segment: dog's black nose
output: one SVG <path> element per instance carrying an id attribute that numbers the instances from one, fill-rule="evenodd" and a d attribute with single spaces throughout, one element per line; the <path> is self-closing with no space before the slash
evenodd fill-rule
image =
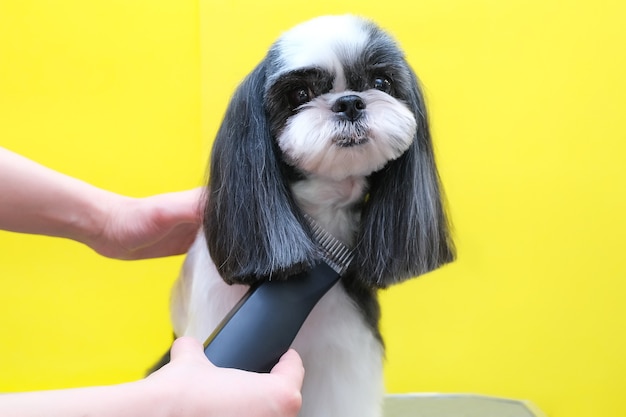
<path id="1" fill-rule="evenodd" d="M 362 98 L 356 95 L 346 95 L 336 100 L 331 109 L 334 112 L 339 114 L 345 118 L 350 121 L 354 121 L 358 120 L 361 116 L 366 107 L 366 105 Z"/>

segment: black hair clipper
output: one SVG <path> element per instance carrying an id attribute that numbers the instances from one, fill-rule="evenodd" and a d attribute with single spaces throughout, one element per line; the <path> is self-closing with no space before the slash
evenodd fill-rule
<path id="1" fill-rule="evenodd" d="M 323 260 L 308 270 L 284 280 L 264 281 L 253 286 L 226 316 L 204 343 L 206 356 L 215 366 L 258 372 L 269 372 L 289 348 L 302 325 L 316 304 L 323 296 L 339 279 L 349 266 L 352 256 L 350 249 L 318 226 L 310 217 L 306 216 L 311 226 L 314 235 L 324 254 Z"/>

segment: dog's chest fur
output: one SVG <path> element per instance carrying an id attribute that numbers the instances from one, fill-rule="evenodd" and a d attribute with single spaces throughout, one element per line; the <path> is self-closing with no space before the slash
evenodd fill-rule
<path id="1" fill-rule="evenodd" d="M 306 371 L 303 389 L 303 406 L 299 417 L 356 417 L 379 416 L 382 391 L 382 346 L 377 328 L 378 308 L 375 292 L 354 290 L 355 286 L 348 282 L 339 282 L 320 301 L 311 313 L 292 345 L 302 357 Z M 173 293 L 172 311 L 175 334 L 186 335 L 205 340 L 226 314 L 248 289 L 243 285 L 227 285 L 220 276 L 208 253 L 204 237 L 200 235 L 190 251 Z M 309 178 L 292 184 L 292 193 L 300 208 L 312 217 L 330 233 L 347 244 L 352 245 L 359 218 L 359 209 L 366 191 L 365 179 L 348 179 L 337 181 Z"/>

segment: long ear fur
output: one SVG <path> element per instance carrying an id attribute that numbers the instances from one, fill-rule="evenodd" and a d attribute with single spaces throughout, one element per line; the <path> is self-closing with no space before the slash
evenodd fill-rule
<path id="1" fill-rule="evenodd" d="M 281 278 L 312 264 L 319 255 L 308 230 L 296 207 L 281 169 L 277 146 L 272 138 L 263 102 L 265 83 L 265 62 L 262 62 L 242 83 L 231 100 L 213 147 L 211 162 L 208 199 L 205 212 L 204 229 L 211 257 L 225 281 L 231 283 L 252 283 L 262 278 Z"/>
<path id="2" fill-rule="evenodd" d="M 431 271 L 453 260 L 455 256 L 453 244 L 449 234 L 449 227 L 445 212 L 442 191 L 434 157 L 424 100 L 415 74 L 411 71 L 413 87 L 408 100 L 418 124 L 416 135 L 411 146 L 402 156 L 371 176 L 369 197 L 365 205 L 362 217 L 360 235 L 357 241 L 356 256 L 352 263 L 359 280 L 370 285 L 382 287 Z"/>

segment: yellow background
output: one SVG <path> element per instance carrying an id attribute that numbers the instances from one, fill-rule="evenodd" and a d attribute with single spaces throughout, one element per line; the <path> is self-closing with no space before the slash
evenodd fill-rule
<path id="1" fill-rule="evenodd" d="M 231 93 L 282 30 L 315 15 L 350 12 L 371 17 L 396 35 L 425 86 L 439 165 L 451 210 L 459 261 L 434 273 L 383 292 L 383 329 L 387 343 L 386 385 L 389 392 L 465 392 L 530 399 L 551 417 L 625 417 L 626 365 L 626 257 L 624 249 L 626 201 L 626 51 L 626 3 L 621 1 L 471 0 L 266 2 L 240 1 L 0 0 L 0 144 L 60 171 L 122 194 L 137 196 L 188 188 L 202 183 L 209 146 Z M 75 242 L 0 232 L 0 392 L 114 383 L 138 378 L 169 347 L 168 292 L 183 258 L 130 262 L 103 259 Z"/>

